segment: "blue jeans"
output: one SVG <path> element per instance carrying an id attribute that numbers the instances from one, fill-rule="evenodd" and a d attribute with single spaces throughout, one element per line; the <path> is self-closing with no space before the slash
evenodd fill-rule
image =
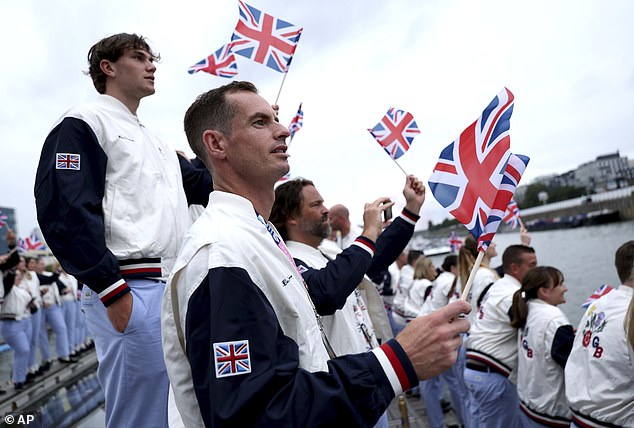
<path id="1" fill-rule="evenodd" d="M 75 301 L 64 301 L 62 304 L 62 309 L 65 322 L 67 329 L 67 336 L 69 352 L 73 352 L 75 348 L 76 326 L 76 310 Z"/>
<path id="2" fill-rule="evenodd" d="M 438 376 L 422 381 L 420 384 L 420 389 L 426 411 L 428 421 L 431 428 L 442 428 L 444 425 L 444 413 L 443 413 L 440 401 L 443 393 L 443 384 L 440 376 Z"/>
<path id="3" fill-rule="evenodd" d="M 519 427 L 519 401 L 515 385 L 502 375 L 494 372 L 482 372 L 464 368 L 464 379 L 469 395 L 469 415 L 472 428 L 512 428 Z"/>
<path id="4" fill-rule="evenodd" d="M 12 349 L 14 353 L 13 358 L 13 373 L 12 375 L 14 383 L 21 383 L 25 382 L 26 378 L 30 348 L 32 325 L 29 318 L 20 320 L 3 320 L 1 326 L 2 336 L 6 342 Z"/>
<path id="5" fill-rule="evenodd" d="M 49 342 L 48 337 L 48 332 L 46 326 L 46 322 L 50 325 L 55 335 L 55 342 L 56 356 L 59 358 L 68 358 L 69 354 L 68 334 L 61 306 L 54 304 L 47 308 L 39 308 L 43 310 L 43 314 L 40 329 L 40 348 L 42 360 L 47 361 L 51 359 Z"/>
<path id="6" fill-rule="evenodd" d="M 165 283 L 143 279 L 128 281 L 133 300 L 133 306 L 129 321 L 125 331 L 120 333 L 114 329 L 107 315 L 107 311 L 96 293 L 84 286 L 82 296 L 82 306 L 86 316 L 87 327 L 94 339 L 97 355 L 99 361 L 98 376 L 105 395 L 106 426 L 111 428 L 128 427 L 167 427 L 168 390 L 169 382 L 163 357 L 160 323 L 161 303 Z"/>
<path id="7" fill-rule="evenodd" d="M 40 307 L 36 312 L 32 314 L 30 321 L 32 325 L 32 332 L 30 344 L 30 350 L 28 360 L 29 369 L 34 371 L 37 370 L 38 364 L 36 363 L 36 359 L 38 343 L 42 321 L 41 321 L 43 314 L 43 307 Z"/>

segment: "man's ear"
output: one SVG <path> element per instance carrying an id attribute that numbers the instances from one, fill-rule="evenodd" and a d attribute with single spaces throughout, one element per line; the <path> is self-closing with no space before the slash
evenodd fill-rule
<path id="1" fill-rule="evenodd" d="M 223 159 L 226 158 L 226 148 L 227 140 L 221 132 L 213 130 L 205 130 L 202 135 L 203 143 L 207 152 L 211 158 Z"/>
<path id="2" fill-rule="evenodd" d="M 289 225 L 293 226 L 297 226 L 299 221 L 299 216 L 297 215 L 290 215 L 286 222 Z"/>
<path id="3" fill-rule="evenodd" d="M 110 60 L 102 59 L 99 64 L 101 71 L 107 76 L 111 78 L 114 78 L 116 73 L 112 63 Z"/>

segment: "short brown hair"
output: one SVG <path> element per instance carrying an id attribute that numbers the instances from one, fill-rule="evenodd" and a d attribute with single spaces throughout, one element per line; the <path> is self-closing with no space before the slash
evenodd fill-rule
<path id="1" fill-rule="evenodd" d="M 203 132 L 210 129 L 217 130 L 228 136 L 231 136 L 231 122 L 236 113 L 236 107 L 232 103 L 228 102 L 226 96 L 233 93 L 244 91 L 251 92 L 257 94 L 258 90 L 252 83 L 244 81 L 234 81 L 226 85 L 213 89 L 198 96 L 194 103 L 190 106 L 185 114 L 184 121 L 184 128 L 190 146 L 193 151 L 207 166 L 210 171 L 211 169 L 202 139 Z"/>
<path id="2" fill-rule="evenodd" d="M 106 76 L 101 69 L 100 64 L 101 60 L 117 61 L 124 53 L 127 49 L 137 49 L 145 51 L 150 55 L 153 61 L 160 61 L 160 55 L 153 52 L 143 36 L 134 34 L 120 33 L 105 38 L 93 45 L 90 49 L 87 56 L 89 67 L 87 74 L 92 78 L 93 84 L 97 91 L 101 94 L 105 93 L 106 89 Z"/>

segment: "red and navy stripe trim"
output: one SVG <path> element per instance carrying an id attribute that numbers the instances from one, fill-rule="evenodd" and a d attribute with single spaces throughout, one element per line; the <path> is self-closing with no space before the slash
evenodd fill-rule
<path id="1" fill-rule="evenodd" d="M 571 420 L 566 418 L 554 416 L 550 416 L 533 410 L 520 401 L 520 409 L 531 419 L 540 424 L 548 427 L 559 428 L 569 428 Z"/>
<path id="2" fill-rule="evenodd" d="M 386 375 L 394 391 L 396 396 L 416 386 L 419 382 L 415 371 L 410 361 L 405 352 L 400 345 L 395 339 L 390 339 L 379 347 L 372 350 L 372 353 L 376 356 Z"/>
<path id="3" fill-rule="evenodd" d="M 142 258 L 140 259 L 136 259 L 120 260 L 118 261 L 122 277 L 126 279 L 155 278 L 159 278 L 162 276 L 161 265 L 161 258 Z"/>
<path id="4" fill-rule="evenodd" d="M 508 378 L 512 371 L 510 367 L 491 356 L 483 352 L 472 349 L 467 349 L 466 354 L 467 359 L 472 359 L 487 365 L 490 369 L 492 371 L 502 375 Z"/>
<path id="5" fill-rule="evenodd" d="M 366 237 L 362 235 L 358 237 L 357 237 L 353 244 L 358 246 L 362 248 L 368 252 L 371 256 L 374 256 L 376 250 L 374 241 L 373 241 Z"/>
<path id="6" fill-rule="evenodd" d="M 418 220 L 421 219 L 419 215 L 410 211 L 405 208 L 404 208 L 401 213 L 401 217 L 409 223 L 415 225 Z"/>
<path id="7" fill-rule="evenodd" d="M 605 422 L 601 422 L 595 419 L 585 415 L 583 415 L 571 408 L 572 414 L 572 421 L 578 426 L 584 428 L 623 428 L 617 425 Z"/>
<path id="8" fill-rule="evenodd" d="M 119 298 L 130 291 L 128 286 L 124 279 L 121 279 L 116 282 L 108 287 L 106 289 L 99 293 L 99 297 L 103 304 L 107 307 Z"/>

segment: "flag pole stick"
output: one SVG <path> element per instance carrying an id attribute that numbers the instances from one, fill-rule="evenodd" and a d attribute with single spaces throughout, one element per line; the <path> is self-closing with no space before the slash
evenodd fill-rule
<path id="1" fill-rule="evenodd" d="M 485 252 L 480 250 L 479 253 L 470 272 L 469 276 L 461 297 L 463 301 L 468 301 L 468 297 L 470 289 L 475 277 L 475 275 L 480 266 Z"/>
<path id="2" fill-rule="evenodd" d="M 408 175 L 406 171 L 404 170 L 396 160 L 397 159 L 395 159 L 390 156 L 390 157 L 394 162 L 401 170 L 406 176 L 407 177 Z"/>
<path id="3" fill-rule="evenodd" d="M 281 84 L 274 104 L 277 105 L 278 105 L 278 102 L 281 92 L 283 86 L 287 75 L 288 73 L 288 69 L 284 74 L 284 76 Z"/>
<path id="4" fill-rule="evenodd" d="M 526 229 L 524 224 L 521 219 L 522 218 L 518 216 L 518 221 L 521 228 L 522 229 Z"/>

